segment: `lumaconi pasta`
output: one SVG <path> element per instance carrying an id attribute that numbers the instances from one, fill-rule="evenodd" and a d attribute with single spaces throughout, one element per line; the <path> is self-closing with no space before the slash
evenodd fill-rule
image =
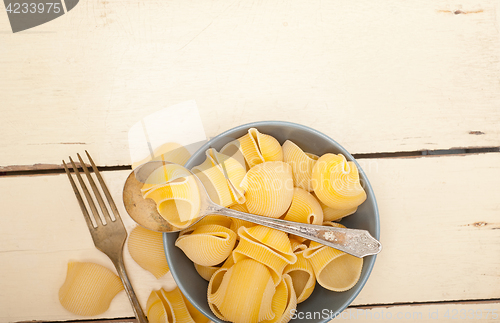
<path id="1" fill-rule="evenodd" d="M 303 251 L 307 249 L 307 246 L 294 239 L 290 239 L 292 246 L 292 248 L 297 257 L 297 261 L 295 263 L 287 265 L 284 270 L 282 274 L 288 274 L 291 278 L 293 285 L 297 298 L 297 303 L 300 303 L 306 300 L 312 293 L 314 289 L 316 283 L 316 279 L 313 268 L 309 261 L 303 257 Z"/>
<path id="2" fill-rule="evenodd" d="M 360 184 L 359 175 L 356 165 L 352 162 L 348 162 L 343 155 L 325 154 L 319 158 L 313 168 L 312 175 L 312 185 L 315 193 L 319 200 L 328 206 L 334 209 L 351 209 L 358 206 L 366 200 L 366 193 Z"/>
<path id="3" fill-rule="evenodd" d="M 67 272 L 66 278 L 59 291 L 59 300 L 62 306 L 69 311 L 78 315 L 89 316 L 97 315 L 105 312 L 109 307 L 112 300 L 120 291 L 124 289 L 120 278 L 108 269 L 98 264 L 86 262 L 69 262 Z"/>
<path id="4" fill-rule="evenodd" d="M 247 164 L 251 168 L 258 164 L 268 161 L 283 161 L 283 155 L 282 148 L 278 141 L 271 136 L 260 133 L 256 128 L 250 128 L 247 134 L 242 137 L 237 139 L 238 143 L 231 143 L 222 148 L 225 150 L 229 149 L 228 145 L 237 145 L 244 157 Z"/>
<path id="5" fill-rule="evenodd" d="M 172 322 L 173 320 L 171 309 L 169 307 L 162 298 L 163 297 L 160 290 L 156 291 L 152 291 L 147 301 L 146 308 L 146 315 L 149 323 L 163 323 Z"/>
<path id="6" fill-rule="evenodd" d="M 320 204 L 323 211 L 323 220 L 326 221 L 338 221 L 342 219 L 344 217 L 353 214 L 357 211 L 358 206 L 348 209 L 334 209 L 330 207 L 329 207 L 320 201 L 318 200 Z"/>
<path id="7" fill-rule="evenodd" d="M 288 163 L 292 167 L 294 183 L 294 186 L 301 188 L 310 192 L 313 190 L 312 183 L 312 171 L 315 164 L 318 158 L 318 156 L 309 153 L 305 153 L 303 150 L 290 140 L 287 140 L 283 145 L 283 155 L 284 161 Z"/>
<path id="8" fill-rule="evenodd" d="M 284 218 L 285 220 L 304 223 L 321 225 L 323 221 L 323 211 L 320 204 L 310 193 L 303 189 L 295 187 L 293 191 L 293 199 L 291 205 Z"/>
<path id="9" fill-rule="evenodd" d="M 266 227 L 260 226 L 255 226 L 250 228 L 242 227 L 237 231 L 240 237 L 240 241 L 238 245 L 234 250 L 232 255 L 235 263 L 237 263 L 248 258 L 254 259 L 267 266 L 270 271 L 276 285 L 280 282 L 282 273 L 287 264 L 295 263 L 297 258 L 291 247 L 290 241 L 286 233 Z"/>
<path id="10" fill-rule="evenodd" d="M 271 306 L 274 314 L 274 318 L 269 320 L 261 321 L 264 323 L 275 323 L 273 322 L 282 323 L 287 322 L 291 319 L 292 313 L 296 308 L 297 304 L 297 299 L 296 292 L 294 289 L 294 285 L 291 278 L 288 274 L 283 274 L 283 277 L 280 283 L 276 288 L 276 291 L 273 297 Z"/>
<path id="11" fill-rule="evenodd" d="M 359 279 L 361 273 L 363 262 L 363 258 L 358 258 L 333 248 L 311 241 L 309 247 L 303 251 L 304 258 L 310 261 L 315 273 L 318 283 L 325 288 L 333 291 L 340 292 L 345 291 L 353 287 Z M 324 223 L 336 227 L 344 227 L 343 225 L 334 222 Z"/>
<path id="12" fill-rule="evenodd" d="M 131 256 L 136 263 L 153 274 L 157 279 L 165 275 L 169 270 L 168 263 L 167 263 L 163 247 L 163 242 L 162 233 L 152 231 L 139 226 L 137 226 L 131 232 L 128 239 L 128 249 Z"/>
<path id="13" fill-rule="evenodd" d="M 198 274 L 204 279 L 208 281 L 210 281 L 210 280 L 212 276 L 216 271 L 220 269 L 220 267 L 210 266 L 203 266 L 196 263 L 194 263 L 195 268 Z"/>
<path id="14" fill-rule="evenodd" d="M 183 296 L 178 287 L 171 291 L 166 291 L 163 289 L 152 291 L 148 299 L 146 307 L 146 314 L 150 323 L 207 323 L 210 321 L 202 314 Z"/>
<path id="15" fill-rule="evenodd" d="M 215 224 L 209 224 L 200 226 L 190 233 L 181 233 L 175 244 L 178 247 L 183 250 L 190 260 L 198 264 L 204 266 L 214 266 L 224 261 L 230 255 L 234 248 L 236 240 L 236 233 L 228 228 Z"/>
<path id="16" fill-rule="evenodd" d="M 241 186 L 246 192 L 246 206 L 250 213 L 276 218 L 282 216 L 290 206 L 293 196 L 293 180 L 291 167 L 287 164 L 279 161 L 267 162 L 257 165 L 249 170 L 242 182 Z"/>
<path id="17" fill-rule="evenodd" d="M 208 297 L 208 301 L 221 319 L 236 322 L 258 322 L 274 318 L 274 314 L 272 310 L 272 300 L 275 293 L 275 284 L 267 267 L 257 261 L 250 259 L 246 259 L 236 263 L 229 269 L 221 269 L 213 275 L 209 284 Z"/>
<path id="18" fill-rule="evenodd" d="M 200 179 L 212 200 L 218 204 L 226 207 L 234 204 L 235 203 L 245 203 L 244 193 L 241 188 L 240 184 L 246 172 L 244 167 L 234 158 L 216 152 L 215 149 L 210 149 L 206 152 L 207 158 L 200 166 L 193 167 L 192 171 Z"/>
<path id="19" fill-rule="evenodd" d="M 175 227 L 182 228 L 189 226 L 198 216 L 200 208 L 200 197 L 197 183 L 193 176 L 184 167 L 174 164 L 166 164 L 155 170 L 147 179 L 141 190 L 144 198 L 150 198 L 155 201 L 159 214 Z"/>

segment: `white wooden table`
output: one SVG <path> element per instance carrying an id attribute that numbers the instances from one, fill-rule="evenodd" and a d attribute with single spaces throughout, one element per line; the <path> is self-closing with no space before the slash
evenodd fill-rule
<path id="1" fill-rule="evenodd" d="M 12 35 L 5 11 L 0 10 L 0 236 L 0 322 L 81 320 L 58 304 L 57 292 L 65 276 L 67 260 L 93 261 L 112 267 L 108 258 L 94 248 L 77 203 L 60 166 L 62 159 L 88 149 L 100 166 L 130 166 L 127 138 L 128 129 L 143 117 L 175 103 L 196 99 L 208 138 L 235 126 L 257 120 L 282 120 L 300 123 L 326 133 L 358 157 L 375 190 L 381 217 L 381 238 L 384 248 L 364 289 L 343 317 L 360 322 L 401 321 L 499 321 L 500 311 L 500 88 L 500 3 L 494 0 L 446 1 L 300 1 L 180 1 L 90 0 L 81 2 L 70 12 L 52 22 Z M 174 286 L 170 275 L 159 281 L 136 265 L 125 250 L 126 264 L 143 306 L 152 288 Z M 128 172 L 124 167 L 111 167 L 103 174 L 116 200 L 120 201 L 121 189 Z M 126 295 L 120 292 L 107 312 L 95 319 L 133 317 Z M 119 207 L 129 229 L 134 226 L 119 202 Z M 468 149 L 466 154 L 442 154 L 459 148 Z M 436 155 L 421 155 L 427 150 L 439 150 Z"/>

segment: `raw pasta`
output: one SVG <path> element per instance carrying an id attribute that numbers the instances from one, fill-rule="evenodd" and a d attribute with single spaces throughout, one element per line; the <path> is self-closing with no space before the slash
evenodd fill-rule
<path id="1" fill-rule="evenodd" d="M 315 193 L 319 200 L 329 207 L 336 209 L 352 209 L 364 202 L 366 198 L 366 194 L 360 183 L 358 170 L 354 162 L 347 162 L 346 157 L 340 154 L 337 155 L 328 153 L 320 157 L 313 168 L 312 175 L 312 185 Z"/>
<path id="2" fill-rule="evenodd" d="M 152 231 L 139 226 L 137 227 L 133 229 L 128 238 L 128 249 L 131 256 L 137 264 L 150 272 L 158 279 L 163 276 L 170 270 L 164 253 L 162 233 Z"/>
<path id="3" fill-rule="evenodd" d="M 236 159 L 217 152 L 215 149 L 209 149 L 206 153 L 207 159 L 200 165 L 192 168 L 193 173 L 201 180 L 211 199 L 218 204 L 226 207 L 238 203 L 245 203 L 244 193 L 240 186 L 242 180 L 246 173 L 245 169 Z"/>
<path id="4" fill-rule="evenodd" d="M 273 322 L 281 323 L 288 322 L 291 318 L 293 312 L 296 308 L 297 304 L 297 298 L 293 283 L 291 278 L 288 274 L 284 274 L 280 284 L 276 287 L 276 291 L 273 297 L 271 306 L 274 314 L 274 318 L 269 320 L 261 321 L 264 323 L 275 323 Z"/>
<path id="5" fill-rule="evenodd" d="M 142 189 L 143 198 L 150 198 L 154 200 L 157 206 L 158 213 L 170 223 L 176 227 L 181 228 L 185 228 L 195 221 L 198 216 L 200 208 L 200 195 L 195 178 L 182 166 L 174 164 L 166 164 L 155 170 L 148 178 Z"/>
<path id="6" fill-rule="evenodd" d="M 246 259 L 236 263 L 230 269 L 221 269 L 213 275 L 209 284 L 208 297 L 208 302 L 221 319 L 236 322 L 258 322 L 271 319 L 275 316 L 272 310 L 272 299 L 276 289 L 270 273 L 266 266 L 252 259 Z"/>
<path id="7" fill-rule="evenodd" d="M 303 189 L 295 187 L 293 193 L 293 197 L 291 205 L 284 218 L 285 220 L 304 223 L 312 224 L 321 225 L 323 221 L 323 211 L 319 202 L 310 193 Z"/>
<path id="8" fill-rule="evenodd" d="M 234 149 L 231 149 L 231 146 L 236 147 L 240 150 L 245 160 L 247 165 L 251 168 L 261 163 L 268 161 L 283 161 L 283 153 L 282 148 L 278 141 L 271 136 L 260 133 L 256 128 L 250 128 L 247 134 L 235 141 L 229 143 L 220 150 L 225 151 L 234 152 Z"/>
<path id="9" fill-rule="evenodd" d="M 236 240 L 236 233 L 228 228 L 215 224 L 209 224 L 200 226 L 190 233 L 185 233 L 180 235 L 175 244 L 178 247 L 183 250 L 190 260 L 198 264 L 204 266 L 214 266 L 224 261 L 230 255 L 234 248 Z"/>
<path id="10" fill-rule="evenodd" d="M 282 216 L 290 206 L 293 198 L 293 184 L 292 169 L 287 163 L 277 161 L 273 162 L 267 162 L 257 165 L 249 170 L 242 182 L 241 186 L 246 192 L 246 206 L 250 213 L 276 218 Z"/>
<path id="11" fill-rule="evenodd" d="M 146 306 L 146 313 L 149 323 L 208 323 L 209 319 L 207 318 L 194 307 L 181 293 L 177 286 L 173 291 L 166 291 L 163 289 L 152 291 L 148 299 Z"/>
<path id="12" fill-rule="evenodd" d="M 281 231 L 262 226 L 255 226 L 250 228 L 242 227 L 237 231 L 240 238 L 240 242 L 232 254 L 235 262 L 236 263 L 248 258 L 254 259 L 267 266 L 270 271 L 276 286 L 281 280 L 282 273 L 287 264 L 291 264 L 296 262 L 296 256 L 293 252 L 287 234 Z"/>
<path id="13" fill-rule="evenodd" d="M 294 183 L 294 186 L 301 188 L 310 192 L 313 190 L 312 183 L 312 173 L 313 167 L 318 159 L 318 156 L 309 153 L 305 153 L 303 150 L 290 140 L 287 140 L 283 145 L 283 153 L 284 161 L 288 163 L 292 167 Z"/>
<path id="14" fill-rule="evenodd" d="M 303 251 L 304 258 L 310 261 L 315 273 L 318 283 L 325 288 L 333 291 L 340 292 L 345 291 L 353 287 L 359 279 L 361 273 L 363 262 L 363 258 L 358 258 L 333 248 L 325 246 L 311 240 L 309 247 Z M 344 227 L 343 225 L 333 222 L 324 224 L 337 227 Z"/>
<path id="15" fill-rule="evenodd" d="M 306 300 L 312 293 L 314 289 L 316 283 L 316 279 L 313 268 L 308 259 L 304 258 L 303 251 L 307 249 L 307 246 L 294 239 L 290 239 L 292 246 L 292 248 L 297 257 L 297 261 L 295 263 L 287 265 L 284 270 L 282 274 L 288 274 L 291 278 L 293 285 L 297 298 L 297 303 L 300 303 Z"/>
<path id="16" fill-rule="evenodd" d="M 89 316 L 97 315 L 105 312 L 109 307 L 112 300 L 123 288 L 120 278 L 108 269 L 98 264 L 86 262 L 69 262 L 67 272 L 66 278 L 59 291 L 59 300 L 62 306 L 69 311 L 78 315 Z"/>

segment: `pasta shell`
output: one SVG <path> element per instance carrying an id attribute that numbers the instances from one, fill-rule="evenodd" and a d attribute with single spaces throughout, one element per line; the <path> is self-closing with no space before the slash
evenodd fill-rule
<path id="1" fill-rule="evenodd" d="M 323 221 L 323 211 L 320 204 L 315 197 L 305 190 L 300 188 L 294 188 L 292 201 L 291 205 L 284 218 L 284 220 L 312 224 L 320 225 Z"/>
<path id="2" fill-rule="evenodd" d="M 171 310 L 173 319 L 173 323 L 195 323 L 187 307 L 183 296 L 178 287 L 177 287 L 171 291 L 166 291 L 162 288 L 160 291 L 168 312 L 169 308 Z"/>
<path id="3" fill-rule="evenodd" d="M 297 296 L 297 303 L 300 303 L 306 300 L 312 293 L 314 289 L 316 283 L 316 279 L 313 268 L 309 261 L 310 260 L 305 259 L 301 250 L 300 252 L 296 252 L 297 260 L 294 264 L 287 265 L 283 271 L 283 275 L 287 274 L 290 276 L 293 283 L 293 286 Z"/>
<path id="4" fill-rule="evenodd" d="M 215 289 L 214 283 L 209 284 L 209 290 L 208 301 L 214 305 L 223 318 L 232 322 L 239 323 L 255 323 L 273 318 L 274 314 L 272 310 L 272 300 L 275 293 L 275 286 L 267 267 L 251 259 L 246 259 L 236 264 L 224 273 L 222 268 L 220 273 L 223 273 L 222 280 L 217 273 L 211 278 L 221 280 L 217 289 Z"/>
<path id="5" fill-rule="evenodd" d="M 220 149 L 220 153 L 224 154 L 233 158 L 239 162 L 245 170 L 245 172 L 250 168 L 247 163 L 246 164 L 245 158 L 241 150 L 241 145 L 239 141 L 237 140 L 233 140 L 224 146 Z"/>
<path id="6" fill-rule="evenodd" d="M 217 152 L 215 149 L 210 149 L 206 151 L 207 159 L 200 165 L 193 168 L 192 170 L 198 177 L 205 187 L 211 199 L 218 204 L 226 207 L 236 203 L 245 203 L 244 192 L 240 186 L 240 184 L 246 172 L 239 162 L 233 158 Z"/>
<path id="7" fill-rule="evenodd" d="M 296 144 L 289 140 L 287 140 L 283 145 L 283 161 L 291 165 L 293 173 L 294 186 L 301 188 L 310 192 L 313 190 L 312 183 L 312 173 L 313 167 L 318 159 L 317 155 L 306 153 L 299 147 Z"/>
<path id="8" fill-rule="evenodd" d="M 232 267 L 233 266 L 235 262 L 234 263 L 234 258 L 233 256 L 229 256 L 224 263 L 221 268 L 224 268 L 228 269 Z"/>
<path id="9" fill-rule="evenodd" d="M 178 228 L 183 228 L 188 226 L 198 218 L 200 209 L 200 195 L 196 181 L 191 173 L 182 166 L 173 164 L 166 164 L 153 172 L 148 178 L 142 189 L 143 197 L 153 199 L 157 206 L 158 213 L 171 224 Z"/>
<path id="10" fill-rule="evenodd" d="M 207 215 L 197 222 L 189 227 L 190 228 L 185 229 L 180 232 L 180 235 L 183 235 L 191 233 L 196 229 L 201 226 L 206 225 L 211 225 L 213 224 L 222 226 L 228 228 L 230 228 L 232 224 L 232 219 L 226 216 L 214 214 L 210 214 L 212 215 Z"/>
<path id="11" fill-rule="evenodd" d="M 204 279 L 208 281 L 210 281 L 210 280 L 212 276 L 216 271 L 220 269 L 220 267 L 208 266 L 204 266 L 194 263 L 194 266 L 199 275 Z"/>
<path id="12" fill-rule="evenodd" d="M 233 204 L 234 202 L 231 191 L 226 178 L 221 170 L 213 165 L 211 160 L 208 156 L 204 163 L 196 167 L 192 168 L 193 173 L 199 178 L 212 201 L 219 205 L 226 207 Z"/>
<path id="13" fill-rule="evenodd" d="M 254 166 L 267 161 L 283 161 L 283 154 L 281 146 L 277 140 L 274 137 L 260 133 L 256 128 L 250 128 L 247 134 L 236 140 L 238 140 L 240 147 L 239 147 L 250 169 Z"/>
<path id="14" fill-rule="evenodd" d="M 227 289 L 227 285 L 229 281 L 227 279 L 224 281 L 224 285 L 222 285 L 223 279 L 230 269 L 232 274 L 232 265 L 226 268 L 224 266 L 213 274 L 209 282 L 207 294 L 207 298 L 209 306 L 213 313 L 220 319 L 226 321 L 228 320 L 220 311 L 214 303 L 220 304 L 224 301 L 225 292 Z M 228 259 L 233 258 L 229 257 Z"/>
<path id="15" fill-rule="evenodd" d="M 156 291 L 152 291 L 147 301 L 146 308 L 146 315 L 149 323 L 166 323 L 173 322 L 173 313 L 169 310 L 168 313 L 166 307 L 164 304 L 164 300 L 162 300 L 162 296 L 160 290 Z"/>
<path id="16" fill-rule="evenodd" d="M 152 291 L 146 305 L 148 322 L 152 323 L 208 323 L 209 319 L 207 318 L 194 307 L 181 293 L 177 286 L 173 291 L 166 291 L 163 289 Z"/>
<path id="17" fill-rule="evenodd" d="M 73 313 L 84 316 L 91 316 L 103 313 L 108 309 L 112 300 L 120 291 L 124 289 L 120 278 L 108 269 L 98 264 L 85 262 L 69 262 L 67 272 L 66 278 L 59 291 L 59 301 L 64 308 Z"/>
<path id="18" fill-rule="evenodd" d="M 329 207 L 320 201 L 318 200 L 320 204 L 323 211 L 323 221 L 338 221 L 342 219 L 344 217 L 355 213 L 356 212 L 358 207 L 356 207 L 349 209 L 334 209 L 330 207 Z"/>
<path id="19" fill-rule="evenodd" d="M 248 131 L 249 135 L 254 138 L 254 140 L 257 144 L 260 154 L 263 158 L 264 162 L 273 161 L 283 161 L 283 155 L 282 148 L 278 141 L 272 136 L 261 133 L 255 128 L 250 128 Z"/>
<path id="20" fill-rule="evenodd" d="M 274 318 L 270 320 L 265 320 L 261 323 L 285 323 L 290 321 L 296 309 L 297 303 L 297 298 L 293 283 L 291 278 L 288 274 L 284 274 L 282 280 L 278 286 L 276 287 L 276 291 L 273 297 L 272 304 L 273 313 L 275 314 Z"/>
<path id="21" fill-rule="evenodd" d="M 211 225 L 204 225 L 197 228 L 190 234 L 184 234 L 179 236 L 175 243 L 175 245 L 181 249 L 191 261 L 203 266 L 215 266 L 223 262 L 231 253 L 234 247 L 236 240 L 236 235 L 232 230 L 219 225 L 213 224 Z"/>
<path id="22" fill-rule="evenodd" d="M 267 266 L 269 269 L 276 285 L 281 281 L 283 270 L 287 264 L 295 263 L 297 259 L 291 248 L 290 241 L 284 232 L 261 226 L 255 226 L 250 228 L 242 227 L 238 230 L 240 241 L 233 253 L 233 257 L 235 264 L 248 258 L 253 259 Z"/>
<path id="23" fill-rule="evenodd" d="M 276 218 L 282 216 L 289 208 L 293 198 L 293 183 L 291 167 L 287 164 L 279 161 L 273 162 L 266 162 L 258 165 L 250 169 L 243 180 L 241 186 L 246 192 L 246 206 L 251 213 Z"/>
<path id="24" fill-rule="evenodd" d="M 230 189 L 232 194 L 233 200 L 238 203 L 245 203 L 244 192 L 240 186 L 241 182 L 246 174 L 246 169 L 235 159 L 223 154 L 219 153 L 214 149 L 209 149 L 208 154 L 210 155 L 214 165 L 215 165 L 223 172 L 224 176 L 227 180 Z"/>
<path id="25" fill-rule="evenodd" d="M 316 242 L 311 241 L 309 248 L 303 251 L 304 256 L 312 265 L 318 283 L 326 289 L 339 292 L 348 290 L 356 284 L 360 277 L 363 264 L 363 258 L 358 258 L 333 248 L 325 246 Z M 338 223 L 332 222 L 327 224 L 335 227 L 346 227 Z"/>
<path id="26" fill-rule="evenodd" d="M 164 253 L 162 233 L 151 231 L 137 225 L 131 232 L 128 239 L 128 249 L 131 256 L 137 264 L 154 275 L 158 279 L 163 276 L 170 270 Z"/>
<path id="27" fill-rule="evenodd" d="M 353 162 L 348 162 L 343 155 L 325 154 L 319 158 L 313 168 L 312 177 L 312 183 L 314 191 L 319 200 L 329 207 L 336 209 L 351 209 L 358 206 L 366 200 L 366 194 L 360 183 L 358 170 L 356 166 Z"/>
<path id="28" fill-rule="evenodd" d="M 190 303 L 188 299 L 181 293 L 182 296 L 185 304 L 190 315 L 194 321 L 194 322 L 199 323 L 207 323 L 211 320 L 202 313 L 194 306 Z"/>

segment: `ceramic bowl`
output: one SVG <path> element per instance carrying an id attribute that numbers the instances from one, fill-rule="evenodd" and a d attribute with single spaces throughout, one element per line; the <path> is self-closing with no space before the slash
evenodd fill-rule
<path id="1" fill-rule="evenodd" d="M 185 166 L 189 169 L 202 163 L 206 159 L 205 151 L 210 148 L 220 149 L 229 142 L 246 134 L 249 128 L 256 128 L 262 133 L 274 136 L 282 145 L 287 139 L 294 142 L 305 151 L 320 156 L 326 153 L 343 154 L 347 160 L 355 162 L 359 170 L 360 180 L 367 194 L 367 200 L 360 205 L 356 213 L 345 218 L 340 222 L 347 227 L 368 230 L 372 236 L 379 240 L 379 215 L 375 195 L 365 174 L 359 165 L 348 151 L 335 141 L 324 134 L 306 126 L 288 122 L 274 121 L 263 121 L 242 125 L 229 130 L 213 138 L 197 151 L 188 161 Z M 369 256 L 364 258 L 362 272 L 359 280 L 355 286 L 346 292 L 335 292 L 327 290 L 316 284 L 315 290 L 307 300 L 299 304 L 295 313 L 295 318 L 290 322 L 327 322 L 340 313 L 355 299 L 367 281 L 376 260 L 376 256 Z M 214 315 L 210 309 L 207 300 L 207 292 L 208 282 L 198 275 L 193 264 L 175 244 L 179 233 L 165 233 L 163 237 L 166 256 L 173 276 L 180 289 L 191 303 L 214 322 L 223 322 Z"/>

